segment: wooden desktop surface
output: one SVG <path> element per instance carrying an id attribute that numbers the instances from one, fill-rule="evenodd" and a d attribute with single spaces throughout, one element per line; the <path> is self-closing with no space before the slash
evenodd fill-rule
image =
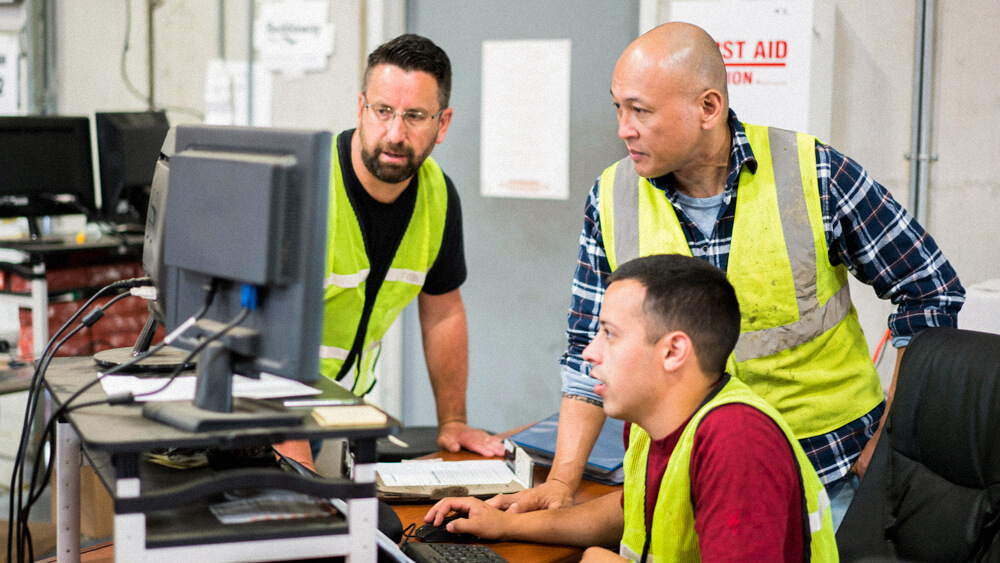
<path id="1" fill-rule="evenodd" d="M 499 542 L 486 544 L 504 558 L 512 562 L 538 563 L 575 562 L 580 560 L 583 550 L 575 547 L 537 544 L 522 542 Z M 400 504 L 392 506 L 405 528 L 412 523 L 418 527 L 424 523 L 423 519 L 432 504 Z M 621 488 L 598 483 L 584 479 L 578 489 L 574 500 L 577 504 L 594 499 Z M 441 452 L 436 456 L 448 461 L 479 459 L 483 456 L 465 451 L 457 453 Z M 539 484 L 544 481 L 548 473 L 548 468 L 535 467 L 534 483 Z M 501 434 L 506 436 L 513 432 Z"/>

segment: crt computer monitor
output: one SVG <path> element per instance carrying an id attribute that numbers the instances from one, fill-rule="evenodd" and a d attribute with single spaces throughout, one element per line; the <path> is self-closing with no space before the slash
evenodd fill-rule
<path id="1" fill-rule="evenodd" d="M 95 215 L 96 208 L 89 121 L 89 117 L 45 116 L 0 116 L 0 217 L 28 217 L 34 235 L 39 235 L 34 219 L 45 216 L 75 214 Z"/>
<path id="2" fill-rule="evenodd" d="M 297 422 L 302 418 L 282 410 L 258 412 L 253 405 L 231 400 L 231 377 L 233 372 L 253 377 L 265 372 L 310 383 L 319 377 L 319 351 L 323 318 L 323 283 L 326 247 L 327 200 L 330 165 L 331 136 L 328 132 L 211 126 L 179 125 L 168 136 L 156 171 L 147 219 L 144 264 L 158 289 L 157 306 L 168 334 L 202 308 L 210 285 L 218 289 L 204 318 L 171 345 L 190 351 L 241 312 L 244 286 L 256 288 L 259 304 L 239 327 L 205 349 L 197 359 L 198 390 L 194 403 L 146 403 L 145 416 L 191 431 Z"/>
<path id="3" fill-rule="evenodd" d="M 101 195 L 101 217 L 110 222 L 141 229 L 145 222 L 151 184 L 155 168 L 169 125 L 165 112 L 161 111 L 139 112 L 99 112 L 95 114 L 95 124 Z"/>

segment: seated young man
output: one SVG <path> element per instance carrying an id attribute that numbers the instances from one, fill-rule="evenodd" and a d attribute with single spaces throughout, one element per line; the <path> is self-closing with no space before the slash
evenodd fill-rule
<path id="1" fill-rule="evenodd" d="M 740 314 L 735 292 L 722 271 L 698 259 L 677 255 L 654 255 L 625 263 L 610 276 L 599 319 L 600 332 L 584 351 L 607 415 L 626 420 L 625 489 L 586 503 L 561 509 L 516 514 L 516 504 L 504 512 L 474 498 L 450 498 L 440 501 L 426 514 L 425 521 L 439 525 L 452 510 L 466 515 L 448 524 L 449 531 L 473 533 L 481 538 L 519 540 L 590 547 L 584 554 L 584 561 L 632 559 L 641 561 L 738 560 L 769 561 L 836 561 L 837 555 L 828 498 L 811 464 L 780 414 L 724 369 L 739 336 Z M 620 555 L 598 546 L 616 546 Z"/>

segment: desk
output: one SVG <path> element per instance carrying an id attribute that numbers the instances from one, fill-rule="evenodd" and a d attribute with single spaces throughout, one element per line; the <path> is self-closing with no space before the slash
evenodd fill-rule
<path id="1" fill-rule="evenodd" d="M 579 560 L 583 550 L 576 547 L 544 545 L 522 542 L 498 542 L 487 545 L 509 561 L 519 563 L 551 563 L 574 562 Z M 393 507 L 404 528 L 412 523 L 418 526 L 423 524 L 423 517 L 432 504 L 398 504 Z M 574 501 L 580 504 L 621 488 L 594 482 L 584 479 L 578 489 Z M 104 544 L 80 553 L 79 561 L 91 563 L 114 563 L 114 544 Z M 464 451 L 459 453 L 441 452 L 435 456 L 447 460 L 456 460 L 477 459 L 482 456 Z M 535 467 L 534 483 L 542 483 L 548 474 L 547 468 Z M 54 558 L 43 563 L 57 563 Z"/>
<path id="2" fill-rule="evenodd" d="M 545 563 L 578 562 L 583 552 L 580 548 L 565 546 L 545 545 L 523 542 L 498 542 L 487 544 L 488 546 L 510 562 Z M 419 527 L 424 523 L 423 519 L 432 504 L 400 504 L 392 506 L 405 528 L 412 523 Z M 598 483 L 584 479 L 577 491 L 573 501 L 578 504 L 594 499 L 622 488 Z M 472 459 L 481 459 L 479 455 L 465 451 L 457 453 L 441 452 L 435 456 L 448 461 L 454 461 Z M 535 467 L 534 483 L 544 482 L 549 468 Z"/>
<path id="3" fill-rule="evenodd" d="M 122 235 L 118 236 L 105 236 L 100 239 L 83 242 L 45 243 L 26 240 L 0 240 L 0 271 L 14 274 L 29 280 L 29 290 L 25 292 L 13 292 L 4 287 L 0 294 L 0 300 L 32 311 L 33 358 L 39 358 L 48 340 L 48 315 L 49 289 L 46 279 L 47 271 L 58 268 L 107 264 L 129 260 L 134 261 L 140 259 L 143 247 L 143 235 Z"/>
<path id="4" fill-rule="evenodd" d="M 59 561 L 79 560 L 79 466 L 86 457 L 114 499 L 114 556 L 119 561 L 145 561 L 231 560 L 252 561 L 343 555 L 350 561 L 374 561 L 377 511 L 374 468 L 376 439 L 388 434 L 399 423 L 391 418 L 384 426 L 363 428 L 321 428 L 309 417 L 299 426 L 248 429 L 190 434 L 144 418 L 138 405 L 120 406 L 98 405 L 71 412 L 58 424 L 56 454 L 60 498 L 57 509 Z M 142 461 L 141 452 L 168 446 L 199 448 L 212 447 L 250 447 L 298 439 L 347 438 L 355 456 L 355 479 L 310 479 L 272 468 L 176 473 Z M 207 510 L 206 496 L 250 484 L 256 487 L 277 488 L 343 500 L 342 515 L 328 518 L 257 523 L 222 528 Z M 57 406 L 96 376 L 92 357 L 54 358 L 46 375 L 46 384 Z M 98 384 L 81 395 L 78 401 L 85 402 L 106 398 Z"/>

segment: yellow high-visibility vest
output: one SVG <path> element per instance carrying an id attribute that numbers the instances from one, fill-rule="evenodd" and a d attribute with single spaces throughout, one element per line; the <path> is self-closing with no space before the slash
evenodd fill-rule
<path id="1" fill-rule="evenodd" d="M 741 311 L 741 335 L 726 369 L 750 386 L 752 390 L 777 408 L 799 439 L 825 434 L 863 416 L 883 401 L 882 388 L 850 297 L 846 267 L 829 263 L 817 183 L 814 136 L 745 124 L 746 134 L 759 165 L 755 174 L 744 167 L 740 174 L 727 277 L 735 288 Z M 692 254 L 671 202 L 646 179 L 638 176 L 630 159 L 626 158 L 603 171 L 600 183 L 599 206 L 605 249 L 612 270 L 629 259 L 658 253 Z"/>
<path id="2" fill-rule="evenodd" d="M 374 369 L 381 347 L 381 340 L 392 323 L 402 311 L 421 291 L 428 271 L 435 261 L 441 246 L 445 225 L 448 200 L 447 188 L 443 172 L 431 158 L 427 158 L 418 171 L 417 193 L 414 211 L 385 278 L 378 290 L 359 357 L 354 362 L 354 380 L 352 391 L 359 396 L 369 392 L 375 382 Z M 358 329 L 364 306 L 370 266 L 360 226 L 347 194 L 343 179 L 336 141 L 333 145 L 326 263 L 324 329 L 320 351 L 320 370 L 325 377 L 336 378 L 348 357 Z"/>
<path id="3" fill-rule="evenodd" d="M 791 430 L 777 411 L 736 378 L 730 378 L 717 394 L 700 407 L 682 432 L 664 473 L 652 517 L 650 536 L 646 537 L 645 501 L 647 462 L 651 437 L 638 425 L 631 425 L 629 444 L 624 463 L 625 476 L 624 497 L 624 528 L 619 554 L 633 561 L 639 561 L 648 542 L 648 562 L 699 561 L 700 557 L 691 494 L 690 462 L 696 431 L 704 416 L 720 405 L 734 403 L 747 404 L 761 411 L 778 425 L 793 450 L 799 474 L 805 512 L 803 525 L 809 527 L 808 539 L 804 548 L 810 555 L 809 562 L 838 561 L 829 499 L 815 471 Z"/>

